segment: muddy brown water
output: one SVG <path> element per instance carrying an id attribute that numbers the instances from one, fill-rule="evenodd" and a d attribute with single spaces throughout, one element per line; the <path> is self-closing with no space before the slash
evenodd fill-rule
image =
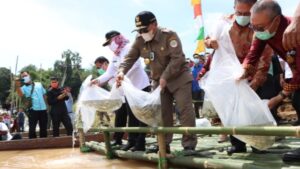
<path id="1" fill-rule="evenodd" d="M 107 160 L 105 156 L 98 154 L 94 152 L 86 153 L 81 153 L 78 148 L 73 149 L 71 148 L 66 148 L 62 149 L 49 149 L 37 150 L 15 151 L 0 151 L 0 169 L 80 169 L 141 169 L 155 169 L 157 164 L 140 161 L 114 159 L 116 160 Z"/>

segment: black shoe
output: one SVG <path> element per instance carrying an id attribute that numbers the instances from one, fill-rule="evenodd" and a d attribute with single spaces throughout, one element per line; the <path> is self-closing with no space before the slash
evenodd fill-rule
<path id="1" fill-rule="evenodd" d="M 111 146 L 121 146 L 122 145 L 122 141 L 113 141 L 112 143 L 111 141 Z"/>
<path id="2" fill-rule="evenodd" d="M 275 142 L 279 142 L 280 141 L 285 140 L 285 136 L 276 136 L 275 138 Z"/>
<path id="3" fill-rule="evenodd" d="M 134 147 L 134 144 L 130 143 L 127 143 L 126 145 L 121 148 L 121 150 L 126 151 L 127 151 L 131 148 Z"/>
<path id="4" fill-rule="evenodd" d="M 292 126 L 299 126 L 300 124 L 300 120 L 298 120 L 294 122 L 293 121 Z"/>
<path id="5" fill-rule="evenodd" d="M 182 152 L 184 156 L 191 156 L 197 154 L 197 151 L 196 153 L 195 148 L 189 147 L 184 147 L 184 150 Z"/>
<path id="6" fill-rule="evenodd" d="M 152 153 L 157 153 L 159 150 L 159 146 L 157 145 L 153 145 L 155 146 L 148 148 L 150 149 L 147 149 L 145 153 L 147 154 Z M 168 144 L 166 147 L 166 153 L 169 154 L 171 153 L 170 148 L 170 147 Z"/>
<path id="7" fill-rule="evenodd" d="M 137 147 L 135 146 L 129 149 L 129 150 L 133 152 L 138 151 L 145 151 L 145 147 Z"/>
<path id="8" fill-rule="evenodd" d="M 285 162 L 300 162 L 300 148 L 297 149 L 293 151 L 288 152 L 284 154 L 282 160 Z"/>
<path id="9" fill-rule="evenodd" d="M 194 151 L 195 149 L 196 148 L 188 147 L 184 147 L 184 150 L 187 151 L 191 150 Z"/>
<path id="10" fill-rule="evenodd" d="M 227 154 L 230 155 L 232 155 L 234 153 L 246 153 L 247 151 L 246 147 L 238 148 L 234 146 L 231 147 L 227 150 Z"/>
<path id="11" fill-rule="evenodd" d="M 268 152 L 265 150 L 260 150 L 253 147 L 252 148 L 252 152 L 256 154 L 265 154 Z"/>

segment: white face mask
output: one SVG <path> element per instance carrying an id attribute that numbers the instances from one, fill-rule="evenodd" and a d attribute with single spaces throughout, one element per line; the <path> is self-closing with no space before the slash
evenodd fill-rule
<path id="1" fill-rule="evenodd" d="M 141 33 L 142 38 L 147 42 L 152 40 L 154 36 L 152 29 L 151 31 L 150 31 L 147 33 Z"/>
<path id="2" fill-rule="evenodd" d="M 195 58 L 194 61 L 195 64 L 199 64 L 200 62 L 201 61 L 197 58 Z"/>
<path id="3" fill-rule="evenodd" d="M 110 50 L 114 52 L 118 49 L 119 45 L 118 47 L 118 43 L 117 45 L 114 41 L 112 41 L 109 46 Z"/>
<path id="4" fill-rule="evenodd" d="M 24 77 L 23 76 L 24 83 L 28 83 L 32 80 L 31 79 L 29 75 Z"/>

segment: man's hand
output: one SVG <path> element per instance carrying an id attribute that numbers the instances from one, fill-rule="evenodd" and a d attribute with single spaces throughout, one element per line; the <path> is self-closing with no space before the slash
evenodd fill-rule
<path id="1" fill-rule="evenodd" d="M 119 72 L 117 76 L 116 77 L 116 81 L 117 87 L 120 87 L 121 85 L 121 83 L 124 79 L 124 73 L 123 72 Z"/>
<path id="2" fill-rule="evenodd" d="M 62 100 L 68 95 L 66 93 L 64 93 L 60 94 L 57 98 L 58 100 Z"/>
<path id="3" fill-rule="evenodd" d="M 205 40 L 205 42 L 207 48 L 217 49 L 218 47 L 218 43 L 216 39 L 209 39 Z"/>
<path id="4" fill-rule="evenodd" d="M 101 82 L 97 79 L 93 79 L 92 81 L 91 79 L 90 86 L 95 85 L 99 85 L 100 83 Z"/>
<path id="5" fill-rule="evenodd" d="M 237 77 L 236 80 L 237 83 L 243 80 L 248 78 L 246 71 L 246 69 L 244 69 L 244 71 L 242 75 Z"/>
<path id="6" fill-rule="evenodd" d="M 294 18 L 294 19 L 291 23 L 286 29 L 283 35 L 283 41 L 282 39 L 283 46 L 287 51 L 292 50 L 292 49 L 300 46 L 300 18 Z"/>
<path id="7" fill-rule="evenodd" d="M 272 109 L 273 108 L 280 103 L 283 99 L 284 98 L 279 95 L 278 95 L 274 97 L 269 100 L 268 105 L 269 109 Z"/>
<path id="8" fill-rule="evenodd" d="M 161 78 L 160 79 L 159 84 L 162 90 L 163 89 L 166 87 L 167 83 L 167 81 L 165 79 Z"/>
<path id="9" fill-rule="evenodd" d="M 279 94 L 276 96 L 270 99 L 269 103 L 268 104 L 269 109 L 272 109 L 273 108 L 285 99 L 285 97 L 289 96 L 290 94 L 291 96 L 291 92 L 283 91 L 281 91 L 280 94 Z"/>

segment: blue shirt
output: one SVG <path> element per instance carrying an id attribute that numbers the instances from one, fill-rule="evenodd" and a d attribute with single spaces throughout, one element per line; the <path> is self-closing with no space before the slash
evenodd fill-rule
<path id="1" fill-rule="evenodd" d="M 71 94 L 68 94 L 69 98 L 68 100 L 65 100 L 65 102 L 67 109 L 68 113 L 72 113 L 73 112 L 72 108 L 73 104 L 73 99 Z"/>
<path id="2" fill-rule="evenodd" d="M 197 77 L 203 66 L 202 64 L 196 64 L 198 65 L 194 65 L 192 69 L 193 80 L 192 81 L 192 92 L 200 91 L 201 89 L 198 82 Z"/>
<path id="3" fill-rule="evenodd" d="M 41 110 L 45 110 L 47 109 L 46 104 L 44 98 L 45 93 L 46 95 L 46 91 L 40 82 L 34 82 L 34 89 L 31 96 L 32 100 L 32 109 L 37 111 Z M 32 86 L 32 84 L 27 86 L 25 85 L 24 84 L 21 88 L 22 92 L 25 96 L 26 98 L 29 97 L 30 97 Z"/>

